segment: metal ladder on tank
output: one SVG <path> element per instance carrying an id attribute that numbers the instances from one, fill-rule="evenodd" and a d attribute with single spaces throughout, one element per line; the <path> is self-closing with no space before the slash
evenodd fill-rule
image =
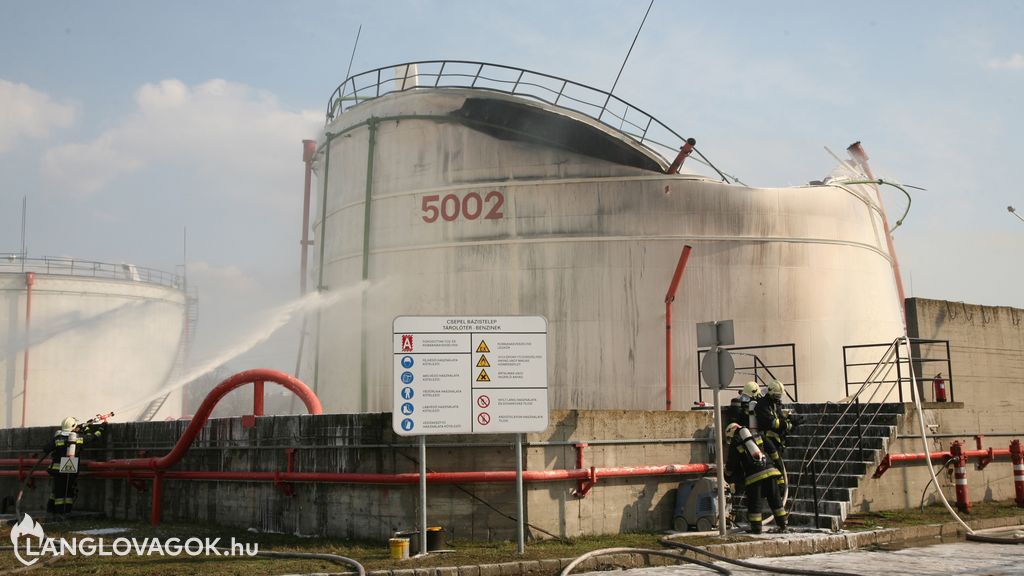
<path id="1" fill-rule="evenodd" d="M 186 294 L 185 321 L 181 343 L 175 365 L 174 374 L 183 374 L 188 364 L 188 355 L 194 339 L 195 329 L 198 322 L 198 295 Z M 140 421 L 151 421 L 165 404 L 172 393 L 168 393 L 151 401 L 142 412 L 138 419 Z"/>

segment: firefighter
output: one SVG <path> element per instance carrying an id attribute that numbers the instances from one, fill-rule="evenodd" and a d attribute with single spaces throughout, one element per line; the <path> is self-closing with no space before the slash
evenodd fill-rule
<path id="1" fill-rule="evenodd" d="M 762 498 L 766 498 L 774 514 L 778 531 L 786 531 L 788 518 L 778 491 L 777 477 L 782 474 L 769 461 L 762 448 L 763 442 L 760 437 L 751 433 L 749 429 L 733 422 L 726 429 L 726 441 L 729 447 L 725 475 L 727 481 L 744 490 L 749 524 L 748 532 L 752 534 L 762 534 Z"/>
<path id="2" fill-rule="evenodd" d="M 756 406 L 756 402 L 761 398 L 760 389 L 757 383 L 753 381 L 749 381 L 743 387 L 739 394 L 731 400 L 730 406 L 727 410 L 726 419 L 726 424 L 734 422 L 741 426 L 756 431 L 757 422 L 754 416 L 754 410 Z"/>
<path id="3" fill-rule="evenodd" d="M 47 504 L 47 513 L 67 514 L 71 512 L 77 491 L 78 461 L 74 460 L 80 456 L 79 450 L 85 445 L 101 438 L 106 431 L 106 421 L 95 422 L 91 421 L 81 424 L 73 417 L 69 416 L 62 421 L 60 430 L 56 432 L 44 449 L 45 453 L 50 454 L 51 462 L 48 472 L 52 480 L 52 492 Z"/>
<path id="4" fill-rule="evenodd" d="M 784 457 L 787 435 L 795 428 L 793 418 L 785 408 L 782 399 L 784 392 L 782 383 L 778 379 L 774 379 L 768 383 L 766 395 L 758 402 L 754 408 L 760 434 L 764 440 L 765 450 L 775 466 L 781 472 L 785 470 Z M 784 472 L 778 479 L 781 493 L 785 493 L 786 480 Z"/>

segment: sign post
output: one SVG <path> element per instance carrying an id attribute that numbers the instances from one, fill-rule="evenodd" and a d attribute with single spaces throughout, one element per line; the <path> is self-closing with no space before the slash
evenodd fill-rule
<path id="1" fill-rule="evenodd" d="M 546 431 L 548 424 L 547 365 L 547 320 L 538 316 L 452 317 L 399 316 L 393 322 L 394 381 L 392 430 L 399 436 L 420 436 L 420 498 L 421 552 L 426 553 L 426 435 L 515 433 L 518 553 L 523 554 L 525 549 L 522 433 Z"/>
<path id="2" fill-rule="evenodd" d="M 733 320 L 728 321 L 699 323 L 697 327 L 698 347 L 712 347 L 705 355 L 701 366 L 703 379 L 714 391 L 714 412 L 716 467 L 718 494 L 718 509 L 719 515 L 718 524 L 720 537 L 726 535 L 724 459 L 723 426 L 721 408 L 721 389 L 729 385 L 734 377 L 735 368 L 734 361 L 727 350 L 721 350 L 720 345 L 732 345 L 734 341 Z"/>

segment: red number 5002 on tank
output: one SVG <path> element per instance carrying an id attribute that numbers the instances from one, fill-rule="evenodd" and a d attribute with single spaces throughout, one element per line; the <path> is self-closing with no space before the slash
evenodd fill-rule
<path id="1" fill-rule="evenodd" d="M 434 223 L 440 219 L 449 222 L 462 218 L 468 220 L 476 220 L 482 217 L 486 220 L 502 219 L 504 215 L 502 209 L 505 200 L 503 192 L 492 190 L 483 195 L 477 192 L 470 192 L 461 198 L 455 194 L 447 194 L 442 197 L 437 194 L 423 195 L 421 202 L 422 220 L 427 223 Z"/>

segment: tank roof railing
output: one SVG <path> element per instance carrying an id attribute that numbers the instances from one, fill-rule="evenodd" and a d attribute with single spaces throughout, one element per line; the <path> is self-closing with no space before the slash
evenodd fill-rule
<path id="1" fill-rule="evenodd" d="M 504 65 L 472 61 L 448 60 L 426 60 L 386 66 L 350 76 L 336 88 L 329 98 L 325 122 L 330 123 L 345 111 L 361 103 L 389 94 L 423 88 L 455 88 L 484 90 L 526 97 L 580 113 L 635 141 L 669 163 L 687 140 L 649 114 L 608 92 L 556 76 Z M 726 183 L 729 179 L 695 149 L 699 158 L 693 159 L 712 168 Z M 399 76 L 395 71 L 405 68 L 405 76 Z M 409 72 L 409 66 L 416 66 L 415 74 Z"/>
<path id="2" fill-rule="evenodd" d="M 24 257 L 18 253 L 0 253 L 0 273 L 15 273 L 32 272 L 40 274 L 46 274 L 123 280 L 160 285 L 181 290 L 184 285 L 183 278 L 179 275 L 155 269 L 142 267 L 127 263 L 110 263 L 63 257 Z"/>

